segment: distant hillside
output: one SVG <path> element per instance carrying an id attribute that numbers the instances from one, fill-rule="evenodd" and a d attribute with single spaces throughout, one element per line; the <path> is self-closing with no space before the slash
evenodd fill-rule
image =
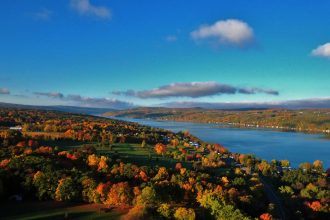
<path id="1" fill-rule="evenodd" d="M 245 127 L 270 128 L 305 132 L 330 133 L 330 109 L 308 109 L 300 110 L 278 109 L 254 109 L 224 110 L 193 108 L 160 108 L 137 108 L 133 109 L 109 112 L 105 114 L 106 116 L 136 118 L 148 118 L 158 120 L 163 120 L 187 122 L 211 123 L 237 127 Z"/>
<path id="2" fill-rule="evenodd" d="M 0 102 L 0 108 L 10 108 L 29 109 L 48 110 L 60 111 L 64 112 L 75 113 L 85 114 L 94 115 L 105 114 L 103 113 L 114 111 L 114 109 L 106 108 L 98 108 L 86 107 L 66 106 L 44 106 L 24 105 L 18 104 L 6 103 Z"/>

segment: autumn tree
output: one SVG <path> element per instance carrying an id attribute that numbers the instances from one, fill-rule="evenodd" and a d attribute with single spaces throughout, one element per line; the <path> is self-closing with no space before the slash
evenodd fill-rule
<path id="1" fill-rule="evenodd" d="M 109 182 L 103 183 L 102 182 L 98 184 L 95 190 L 95 202 L 100 203 L 105 203 L 105 202 L 108 198 L 108 194 L 110 190 L 112 183 L 108 181 Z"/>
<path id="2" fill-rule="evenodd" d="M 323 162 L 320 160 L 315 160 L 313 163 L 313 168 L 317 170 L 318 171 L 322 171 L 323 169 Z"/>
<path id="3" fill-rule="evenodd" d="M 166 168 L 167 167 L 160 167 L 158 170 L 158 172 L 154 177 L 153 179 L 157 181 L 162 180 L 164 180 L 168 178 L 169 176 L 169 174 Z"/>
<path id="4" fill-rule="evenodd" d="M 108 160 L 108 157 L 102 156 L 99 158 L 98 169 L 98 171 L 103 172 L 107 172 L 109 167 L 107 161 L 108 163 L 109 158 Z"/>
<path id="5" fill-rule="evenodd" d="M 262 162 L 258 164 L 258 168 L 260 172 L 261 171 L 263 175 L 269 175 L 270 173 L 271 168 L 270 164 L 266 161 L 263 160 Z"/>
<path id="6" fill-rule="evenodd" d="M 174 214 L 174 218 L 178 220 L 195 220 L 196 216 L 195 211 L 192 209 L 190 208 L 181 207 L 177 208 Z"/>
<path id="7" fill-rule="evenodd" d="M 290 162 L 287 160 L 281 160 L 280 162 L 282 167 L 290 167 Z"/>
<path id="8" fill-rule="evenodd" d="M 238 209 L 234 206 L 230 204 L 228 204 L 225 200 L 224 193 L 221 186 L 219 186 L 213 191 L 208 191 L 200 192 L 198 195 L 197 200 L 201 205 L 203 207 L 211 210 L 211 214 L 217 219 L 235 220 L 237 219 L 248 220 L 250 219 L 246 216 Z"/>
<path id="9" fill-rule="evenodd" d="M 317 211 L 321 211 L 322 207 L 322 204 L 318 201 L 314 201 L 312 202 L 307 202 L 306 205 L 311 209 L 314 211 L 319 212 Z"/>
<path id="10" fill-rule="evenodd" d="M 137 200 L 137 203 L 139 204 L 148 205 L 146 204 L 152 205 L 150 204 L 155 204 L 157 200 L 157 195 L 155 190 L 154 187 L 146 186 L 146 187 L 142 189 L 142 191 Z"/>
<path id="11" fill-rule="evenodd" d="M 88 155 L 87 160 L 87 164 L 92 167 L 98 167 L 99 161 L 99 157 L 97 155 L 93 154 L 92 155 Z"/>
<path id="12" fill-rule="evenodd" d="M 131 204 L 132 198 L 132 194 L 128 182 L 120 182 L 112 185 L 108 195 L 108 200 L 107 198 L 106 204 L 118 206 L 127 206 Z"/>
<path id="13" fill-rule="evenodd" d="M 59 180 L 58 185 L 55 192 L 55 200 L 58 201 L 72 201 L 78 198 L 79 197 L 79 193 L 77 189 L 77 187 L 71 177 L 66 177 Z"/>
<path id="14" fill-rule="evenodd" d="M 176 163 L 175 168 L 177 170 L 179 170 L 183 167 L 181 163 Z"/>
<path id="15" fill-rule="evenodd" d="M 273 219 L 271 214 L 267 213 L 262 213 L 264 214 L 260 215 L 260 219 L 263 220 L 272 220 Z"/>
<path id="16" fill-rule="evenodd" d="M 171 213 L 171 208 L 169 204 L 165 203 L 163 203 L 158 207 L 157 211 L 161 216 L 168 219 L 169 218 L 170 218 L 172 211 Z"/>
<path id="17" fill-rule="evenodd" d="M 289 186 L 280 186 L 279 189 L 280 193 L 286 197 L 290 198 L 294 193 L 293 189 Z"/>
<path id="18" fill-rule="evenodd" d="M 306 162 L 305 163 L 301 163 L 299 166 L 300 168 L 307 172 L 309 172 L 311 170 L 312 166 L 310 163 Z"/>
<path id="19" fill-rule="evenodd" d="M 165 145 L 161 143 L 157 143 L 155 146 L 155 148 L 154 148 L 156 152 L 158 155 L 162 154 L 163 155 L 166 151 L 166 145 Z"/>
<path id="20" fill-rule="evenodd" d="M 179 140 L 176 138 L 175 138 L 171 140 L 171 146 L 175 147 L 179 145 Z"/>
<path id="21" fill-rule="evenodd" d="M 95 181 L 91 178 L 87 177 L 83 177 L 81 181 L 82 189 L 82 197 L 83 201 L 91 203 L 96 202 L 96 194 L 95 189 L 97 185 Z"/>
<path id="22" fill-rule="evenodd" d="M 51 174 L 42 172 L 43 171 L 37 171 L 33 176 L 33 178 L 32 183 L 36 190 L 36 195 L 39 200 L 43 200 L 51 198 L 53 198 L 56 190 L 57 184 L 57 180 L 55 176 Z"/>

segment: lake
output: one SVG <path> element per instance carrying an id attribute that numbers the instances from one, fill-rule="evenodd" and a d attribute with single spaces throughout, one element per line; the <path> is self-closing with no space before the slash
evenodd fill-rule
<path id="1" fill-rule="evenodd" d="M 135 122 L 145 125 L 166 129 L 176 132 L 184 130 L 188 130 L 192 134 L 201 139 L 207 142 L 214 143 L 218 143 L 228 148 L 230 151 L 247 154 L 253 154 L 260 158 L 265 159 L 269 161 L 273 159 L 281 160 L 286 159 L 290 161 L 292 167 L 298 167 L 301 162 L 312 162 L 318 159 L 323 161 L 324 167 L 327 168 L 330 166 L 330 140 L 328 139 L 322 138 L 322 135 L 314 134 L 309 134 L 294 132 L 283 132 L 274 130 L 258 129 L 247 129 L 222 127 L 218 125 L 182 122 L 160 121 L 141 119 L 117 118 L 118 119 Z"/>

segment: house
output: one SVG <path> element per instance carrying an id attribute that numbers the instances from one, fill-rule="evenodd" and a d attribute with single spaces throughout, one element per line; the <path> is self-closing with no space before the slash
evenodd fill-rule
<path id="1" fill-rule="evenodd" d="M 22 129 L 22 127 L 20 126 L 16 126 L 8 128 L 11 130 L 17 130 L 21 131 Z"/>

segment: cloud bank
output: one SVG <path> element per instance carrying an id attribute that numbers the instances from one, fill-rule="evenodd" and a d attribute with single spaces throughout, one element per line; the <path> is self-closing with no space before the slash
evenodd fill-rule
<path id="1" fill-rule="evenodd" d="M 272 95 L 278 95 L 280 92 L 273 90 L 269 90 L 258 88 L 244 88 L 236 87 L 231 85 L 216 83 L 218 82 L 191 82 L 187 83 L 174 83 L 149 90 L 137 91 L 132 90 L 122 91 L 115 91 L 111 93 L 115 95 L 120 95 L 131 96 L 140 98 L 144 99 L 151 98 L 161 98 L 180 97 L 184 97 L 197 98 L 201 97 L 217 95 L 226 94 L 234 94 L 238 93 L 245 94 L 251 94 L 262 93 Z"/>
<path id="2" fill-rule="evenodd" d="M 330 60 L 330 43 L 326 43 L 326 44 L 321 45 L 317 47 L 317 48 L 313 50 L 311 54 L 314 56 L 321 57 L 329 58 Z"/>
<path id="3" fill-rule="evenodd" d="M 94 16 L 99 18 L 106 19 L 110 19 L 111 17 L 111 11 L 108 7 L 102 6 L 96 6 L 92 4 L 91 4 L 89 0 L 70 0 L 70 6 L 76 11 L 82 15 Z"/>
<path id="4" fill-rule="evenodd" d="M 239 88 L 238 91 L 238 93 L 245 94 L 251 94 L 264 93 L 270 95 L 279 95 L 279 91 L 277 91 L 272 89 L 268 89 L 254 88 Z"/>
<path id="5" fill-rule="evenodd" d="M 197 29 L 191 32 L 191 37 L 195 40 L 215 39 L 217 41 L 222 44 L 227 44 L 239 46 L 242 46 L 252 41 L 254 37 L 254 33 L 252 28 L 245 22 L 237 19 L 228 19 L 226 20 L 222 20 L 218 21 L 211 25 L 203 25 Z"/>
<path id="6" fill-rule="evenodd" d="M 210 109 L 233 109 L 256 108 L 281 108 L 294 109 L 317 108 L 330 108 L 330 96 L 325 98 L 313 98 L 309 99 L 289 100 L 284 101 L 264 102 L 219 102 L 215 103 L 205 102 L 172 102 L 160 104 L 160 106 L 174 108 L 189 108 L 198 107 Z"/>
<path id="7" fill-rule="evenodd" d="M 65 98 L 68 100 L 80 105 L 80 106 L 89 107 L 104 107 L 118 109 L 125 109 L 134 107 L 134 105 L 133 104 L 128 102 L 122 101 L 116 99 L 102 98 L 97 98 L 85 97 L 78 95 L 69 95 Z"/>
<path id="8" fill-rule="evenodd" d="M 10 93 L 9 89 L 5 88 L 0 88 L 0 95 L 6 95 L 10 94 Z"/>
<path id="9" fill-rule="evenodd" d="M 103 98 L 85 97 L 80 95 L 76 95 L 70 94 L 65 96 L 63 93 L 59 92 L 34 92 L 33 94 L 37 96 L 38 97 L 43 96 L 48 98 L 52 98 L 71 103 L 78 106 L 87 107 L 105 108 L 124 109 L 131 108 L 135 106 L 134 104 L 128 102 L 117 100 L 118 99 Z"/>

